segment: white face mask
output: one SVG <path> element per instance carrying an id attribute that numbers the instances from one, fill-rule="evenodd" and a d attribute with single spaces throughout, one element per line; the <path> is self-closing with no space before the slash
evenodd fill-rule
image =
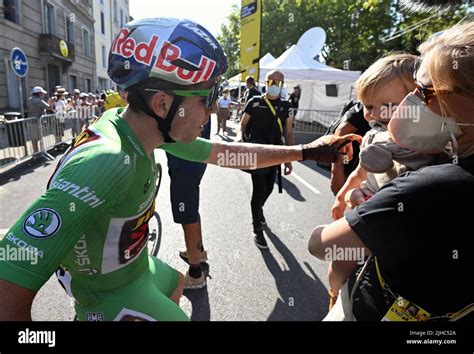
<path id="1" fill-rule="evenodd" d="M 266 90 L 267 94 L 273 97 L 279 97 L 282 90 L 283 89 L 279 86 L 275 85 L 269 86 L 267 84 Z"/>
<path id="2" fill-rule="evenodd" d="M 443 117 L 435 113 L 425 105 L 419 97 L 410 92 L 400 104 L 394 113 L 387 127 L 392 139 L 399 145 L 413 151 L 428 153 L 440 153 L 446 150 L 447 143 L 451 140 L 456 144 L 455 137 L 459 136 L 462 132 L 458 125 L 472 125 L 470 124 L 457 124 L 452 117 Z"/>

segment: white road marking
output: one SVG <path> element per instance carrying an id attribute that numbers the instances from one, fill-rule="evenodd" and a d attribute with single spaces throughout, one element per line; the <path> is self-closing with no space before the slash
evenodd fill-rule
<path id="1" fill-rule="evenodd" d="M 314 193 L 318 195 L 322 193 L 314 187 L 309 183 L 301 177 L 297 175 L 293 170 L 292 173 L 289 175 L 293 177 L 309 189 Z"/>

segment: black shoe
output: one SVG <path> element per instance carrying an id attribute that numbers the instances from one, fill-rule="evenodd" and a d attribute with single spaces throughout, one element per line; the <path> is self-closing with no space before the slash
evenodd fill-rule
<path id="1" fill-rule="evenodd" d="M 261 249 L 267 249 L 269 248 L 266 241 L 262 231 L 260 231 L 255 233 L 254 240 L 257 247 Z"/>

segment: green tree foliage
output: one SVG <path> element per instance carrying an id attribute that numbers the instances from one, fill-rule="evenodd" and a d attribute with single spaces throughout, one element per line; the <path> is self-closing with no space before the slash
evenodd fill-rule
<path id="1" fill-rule="evenodd" d="M 217 37 L 217 39 L 223 48 L 228 57 L 229 67 L 226 74 L 227 77 L 231 77 L 239 73 L 240 69 L 240 7 L 233 4 L 232 8 L 231 13 L 228 17 L 228 24 L 221 24 L 221 31 Z"/>
<path id="2" fill-rule="evenodd" d="M 303 33 L 310 28 L 316 26 L 324 28 L 327 35 L 326 44 L 319 59 L 336 68 L 343 68 L 343 61 L 350 60 L 350 70 L 364 70 L 379 57 L 389 51 L 397 50 L 415 53 L 417 46 L 431 35 L 455 24 L 467 14 L 467 5 L 457 10 L 441 14 L 415 14 L 402 9 L 399 0 L 263 0 L 261 44 L 261 55 L 269 52 L 277 57 L 298 40 Z M 228 55 L 230 67 L 227 76 L 233 76 L 239 72 L 240 44 L 240 6 L 234 6 L 228 18 L 228 23 L 223 25 L 218 39 Z M 397 37 L 400 32 L 409 30 L 424 20 L 420 26 Z"/>

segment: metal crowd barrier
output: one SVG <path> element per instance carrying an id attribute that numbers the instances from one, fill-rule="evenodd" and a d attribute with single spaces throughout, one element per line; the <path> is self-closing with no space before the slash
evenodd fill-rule
<path id="1" fill-rule="evenodd" d="M 332 122 L 337 118 L 340 112 L 338 111 L 329 111 L 306 109 L 298 109 L 296 113 L 295 120 L 295 125 L 294 132 L 297 133 L 309 134 L 320 133 L 324 133 Z"/>
<path id="2" fill-rule="evenodd" d="M 18 164 L 38 155 L 42 155 L 50 159 L 55 159 L 47 152 L 62 144 L 71 142 L 81 132 L 94 116 L 99 114 L 97 107 L 88 107 L 90 108 L 45 115 L 38 117 L 25 118 L 10 120 L 4 119 L 0 120 L 0 172 L 4 172 Z"/>

